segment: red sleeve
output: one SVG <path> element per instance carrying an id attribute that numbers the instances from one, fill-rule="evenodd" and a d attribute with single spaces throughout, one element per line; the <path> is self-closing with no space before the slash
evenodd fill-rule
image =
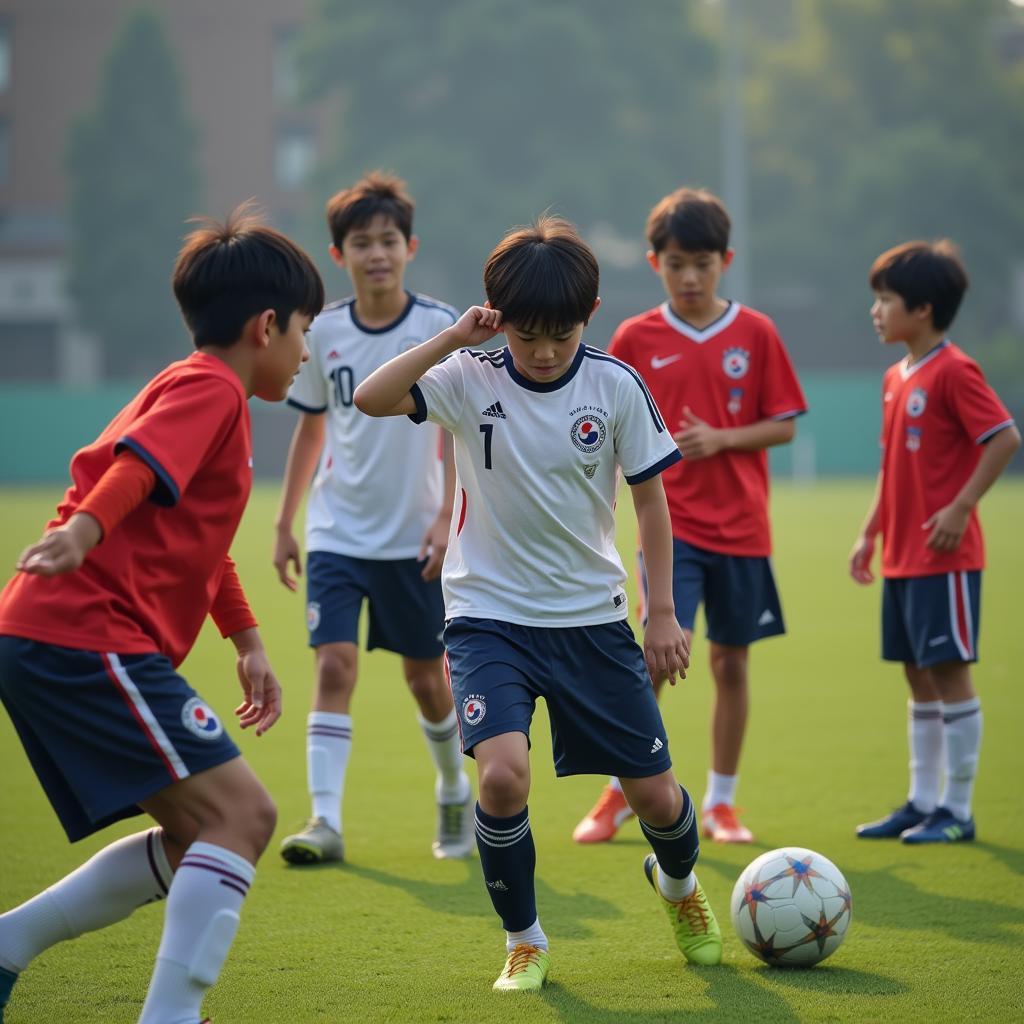
<path id="1" fill-rule="evenodd" d="M 806 400 L 786 349 L 774 329 L 769 329 L 765 343 L 765 353 L 760 404 L 760 418 L 781 420 L 795 417 L 807 412 Z"/>
<path id="2" fill-rule="evenodd" d="M 607 350 L 609 354 L 625 362 L 630 363 L 630 360 L 627 354 L 627 341 L 628 333 L 625 329 L 625 323 L 621 323 L 616 330 L 612 337 Z"/>
<path id="3" fill-rule="evenodd" d="M 232 559 L 227 556 L 219 588 L 210 611 L 211 616 L 223 637 L 227 638 L 246 629 L 253 628 L 258 625 L 249 606 Z"/>
<path id="4" fill-rule="evenodd" d="M 113 529 L 136 508 L 143 503 L 152 491 L 156 482 L 156 475 L 149 465 L 131 453 L 125 452 L 117 457 L 79 506 L 75 509 L 75 513 L 87 513 L 97 520 L 101 528 L 103 538 L 108 537 Z"/>
<path id="5" fill-rule="evenodd" d="M 974 443 L 980 444 L 986 441 L 996 433 L 1014 422 L 1012 416 L 986 381 L 980 367 L 972 360 L 965 360 L 960 366 L 957 374 L 948 378 L 947 386 L 949 405 L 966 433 Z"/>
<path id="6" fill-rule="evenodd" d="M 156 474 L 157 485 L 152 497 L 159 505 L 171 506 L 177 503 L 193 476 L 239 420 L 243 399 L 227 380 L 218 376 L 191 375 L 172 382 L 116 443 L 115 451 L 130 450 L 148 464 Z"/>

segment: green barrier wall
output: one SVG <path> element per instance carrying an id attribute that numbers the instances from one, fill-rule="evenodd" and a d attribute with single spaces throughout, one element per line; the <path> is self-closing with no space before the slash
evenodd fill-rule
<path id="1" fill-rule="evenodd" d="M 128 385 L 85 391 L 61 390 L 35 385 L 22 387 L 0 386 L 0 483 L 59 482 L 66 481 L 68 462 L 75 450 L 93 439 L 136 390 Z M 772 451 L 772 473 L 807 480 L 816 476 L 871 475 L 878 470 L 878 452 L 880 379 L 872 374 L 823 375 L 810 373 L 801 377 L 811 411 L 799 420 L 796 443 Z M 252 402 L 256 475 L 263 477 L 280 475 L 296 415 L 291 409 Z"/>

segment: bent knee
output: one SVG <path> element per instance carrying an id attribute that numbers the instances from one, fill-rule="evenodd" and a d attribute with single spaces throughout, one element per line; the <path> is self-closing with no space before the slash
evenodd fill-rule
<path id="1" fill-rule="evenodd" d="M 500 816 L 506 816 L 516 813 L 526 804 L 529 790 L 529 771 L 507 763 L 489 765 L 480 772 L 479 783 L 481 802 L 494 813 Z"/>

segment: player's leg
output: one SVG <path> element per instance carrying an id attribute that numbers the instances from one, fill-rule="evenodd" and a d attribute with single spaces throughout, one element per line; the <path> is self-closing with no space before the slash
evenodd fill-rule
<path id="1" fill-rule="evenodd" d="M 488 896 L 506 931 L 507 961 L 493 988 L 500 990 L 537 990 L 543 985 L 549 968 L 548 941 L 539 922 L 534 884 L 536 856 L 527 803 L 530 788 L 529 729 L 538 690 L 533 681 L 543 669 L 533 637 L 539 631 L 503 622 L 456 618 L 445 628 L 451 686 L 465 753 L 477 760 L 479 796 L 475 812 L 476 841 Z"/>
<path id="2" fill-rule="evenodd" d="M 197 1021 L 204 993 L 217 979 L 237 931 L 242 904 L 254 879 L 255 865 L 271 838 L 276 822 L 276 809 L 269 795 L 244 761 L 240 757 L 212 769 L 194 774 L 141 802 L 142 808 L 162 824 L 169 863 L 178 862 L 168 893 L 163 935 L 140 1024 Z"/>
<path id="3" fill-rule="evenodd" d="M 683 630 L 688 648 L 692 645 L 693 629 L 698 606 L 703 597 L 704 585 L 704 566 L 697 550 L 681 541 L 673 539 L 673 594 L 676 616 Z M 577 825 L 573 833 L 574 841 L 584 843 L 609 841 L 614 837 L 621 825 L 634 815 L 618 778 L 612 775 L 602 791 L 596 803 Z M 646 624 L 647 580 L 642 553 L 637 552 L 638 619 Z M 655 697 L 659 701 L 665 682 L 665 678 L 654 680 Z"/>
<path id="4" fill-rule="evenodd" d="M 307 557 L 307 622 L 310 646 L 314 649 L 315 683 L 312 704 L 307 720 L 306 753 L 311 815 L 306 827 L 281 841 L 280 853 L 285 860 L 296 865 L 342 860 L 345 852 L 342 837 L 342 807 L 345 777 L 352 746 L 352 721 L 349 709 L 358 673 L 358 624 L 362 603 L 367 591 L 366 562 L 329 552 L 313 551 Z"/>

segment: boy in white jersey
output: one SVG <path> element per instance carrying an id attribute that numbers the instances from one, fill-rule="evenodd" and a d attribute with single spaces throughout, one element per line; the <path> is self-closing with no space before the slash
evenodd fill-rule
<path id="1" fill-rule="evenodd" d="M 507 960 L 495 990 L 537 990 L 549 970 L 548 942 L 537 917 L 534 883 L 535 852 L 528 815 L 530 723 L 537 696 L 545 697 L 551 721 L 554 760 L 557 774 L 604 773 L 614 765 L 653 850 L 643 867 L 672 923 L 677 945 L 691 963 L 718 964 L 722 949 L 720 929 L 692 870 L 698 854 L 698 830 L 692 802 L 672 774 L 667 739 L 650 682 L 651 676 L 684 674 L 689 654 L 672 608 L 670 523 L 660 473 L 681 457 L 639 374 L 621 362 L 581 342 L 583 329 L 598 304 L 598 263 L 571 225 L 556 217 L 508 234 L 489 257 L 484 273 L 487 307 L 473 307 L 438 336 L 390 361 L 357 388 L 356 405 L 371 416 L 407 416 L 439 423 L 455 435 L 458 497 L 443 575 L 446 615 L 445 643 L 464 750 L 477 760 L 480 794 L 476 810 L 477 843 L 489 896 L 507 931 Z M 642 651 L 626 620 L 625 573 L 615 547 L 613 512 L 618 471 L 630 485 L 649 572 L 649 613 Z M 502 330 L 509 345 L 498 352 L 471 351 Z"/>
<path id="2" fill-rule="evenodd" d="M 437 770 L 438 832 L 432 848 L 437 858 L 468 856 L 472 846 L 471 791 L 464 767 L 451 693 L 444 676 L 441 635 L 445 620 L 439 575 L 446 548 L 452 501 L 452 476 L 441 465 L 450 466 L 450 440 L 442 442 L 443 432 L 419 432 L 405 422 L 378 422 L 364 416 L 353 406 L 354 387 L 382 364 L 451 325 L 458 315 L 451 307 L 404 290 L 404 270 L 418 248 L 412 229 L 414 206 L 401 179 L 375 171 L 336 195 L 327 204 L 332 259 L 349 273 L 355 297 L 325 307 L 308 334 L 311 357 L 289 391 L 288 403 L 301 411 L 289 453 L 276 529 L 274 564 L 284 586 L 297 589 L 288 567 L 301 574 L 300 552 L 292 528 L 295 512 L 312 479 L 306 525 L 309 644 L 315 649 L 316 684 L 307 735 L 307 765 L 313 815 L 304 830 L 283 840 L 280 853 L 292 865 L 343 859 L 341 802 L 352 737 L 350 706 L 358 665 L 357 627 L 363 600 L 369 601 L 369 649 L 380 647 L 401 654 L 404 675 L 418 706 L 419 719 Z"/>

